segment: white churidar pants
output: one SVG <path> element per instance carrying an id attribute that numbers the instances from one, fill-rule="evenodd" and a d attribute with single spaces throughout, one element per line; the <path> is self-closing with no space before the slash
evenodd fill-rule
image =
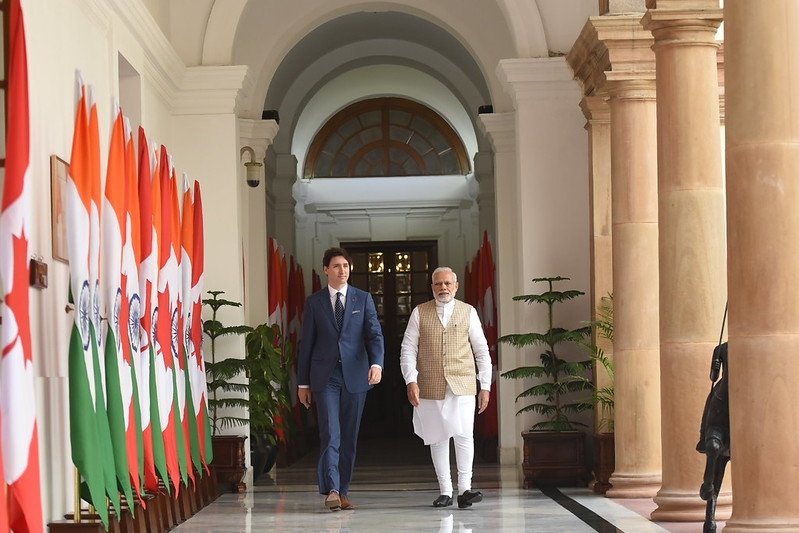
<path id="1" fill-rule="evenodd" d="M 458 473 L 458 494 L 471 489 L 472 468 L 474 455 L 473 429 L 476 403 L 475 395 L 457 396 L 447 387 L 444 400 L 420 400 L 420 405 L 414 409 L 413 422 L 415 433 L 423 439 L 426 445 L 430 445 L 432 459 L 440 489 L 442 495 L 452 496 L 453 490 L 450 468 L 449 439 L 454 438 L 456 461 Z"/>

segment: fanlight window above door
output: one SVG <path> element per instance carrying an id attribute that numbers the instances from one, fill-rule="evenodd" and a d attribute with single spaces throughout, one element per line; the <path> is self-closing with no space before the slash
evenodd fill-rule
<path id="1" fill-rule="evenodd" d="M 429 108 L 413 101 L 399 98 L 377 98 L 358 102 L 345 108 L 332 117 L 319 131 L 311 144 L 304 171 L 304 178 L 335 177 L 412 176 L 466 174 L 470 172 L 469 161 L 462 141 L 453 128 L 439 115 Z"/>

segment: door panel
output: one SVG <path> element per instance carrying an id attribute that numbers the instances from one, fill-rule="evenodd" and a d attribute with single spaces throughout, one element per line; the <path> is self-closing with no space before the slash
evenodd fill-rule
<path id="1" fill-rule="evenodd" d="M 382 382 L 369 393 L 364 412 L 360 433 L 362 438 L 405 437 L 412 435 L 412 408 L 407 400 L 405 384 L 399 366 L 400 347 L 410 314 L 415 306 L 432 298 L 430 284 L 430 276 L 438 262 L 436 241 L 390 241 L 384 242 L 340 243 L 352 257 L 351 285 L 372 293 L 385 339 L 385 359 Z"/>

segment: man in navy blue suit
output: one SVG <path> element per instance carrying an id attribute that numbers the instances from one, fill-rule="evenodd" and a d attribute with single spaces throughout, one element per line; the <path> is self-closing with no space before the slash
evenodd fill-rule
<path id="1" fill-rule="evenodd" d="M 302 333 L 298 359 L 298 399 L 306 408 L 310 408 L 312 400 L 316 401 L 320 441 L 320 456 L 318 466 L 319 493 L 326 496 L 325 504 L 330 510 L 355 509 L 348 495 L 354 467 L 359 426 L 368 390 L 381 381 L 384 356 L 383 336 L 372 297 L 369 293 L 348 285 L 351 263 L 348 253 L 342 248 L 329 248 L 323 256 L 324 271 L 328 278 L 328 286 L 308 297 L 305 302 Z"/>

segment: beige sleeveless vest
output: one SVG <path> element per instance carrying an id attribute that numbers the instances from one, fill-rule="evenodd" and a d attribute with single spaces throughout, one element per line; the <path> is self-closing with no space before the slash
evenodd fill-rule
<path id="1" fill-rule="evenodd" d="M 417 359 L 418 376 L 417 381 L 420 391 L 420 399 L 444 400 L 447 383 L 456 395 L 473 395 L 477 394 L 475 360 L 469 340 L 469 330 L 471 306 L 456 299 L 454 311 L 445 329 L 442 325 L 437 313 L 435 299 L 419 305 L 419 347 Z"/>

